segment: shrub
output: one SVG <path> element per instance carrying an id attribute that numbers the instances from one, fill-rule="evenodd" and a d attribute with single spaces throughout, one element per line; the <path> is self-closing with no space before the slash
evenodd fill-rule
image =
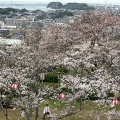
<path id="1" fill-rule="evenodd" d="M 7 67 L 10 67 L 11 68 L 16 66 L 15 63 L 16 62 L 10 61 L 7 62 Z"/>
<path id="2" fill-rule="evenodd" d="M 36 83 L 28 83 L 27 85 L 30 89 L 31 90 L 34 92 L 36 92 L 41 85 L 42 84 Z"/>
<path id="3" fill-rule="evenodd" d="M 120 96 L 118 96 L 117 99 L 118 100 L 120 101 Z"/>
<path id="4" fill-rule="evenodd" d="M 57 74 L 55 73 L 49 73 L 45 74 L 45 77 L 44 82 L 48 82 L 57 83 L 59 82 L 59 78 Z"/>
<path id="5" fill-rule="evenodd" d="M 115 40 L 119 40 L 120 38 L 120 34 L 118 34 L 113 37 Z"/>
<path id="6" fill-rule="evenodd" d="M 94 94 L 92 94 L 87 97 L 91 100 L 98 100 L 98 97 Z"/>
<path id="7" fill-rule="evenodd" d="M 114 97 L 114 93 L 112 92 L 108 92 L 107 95 L 108 99 L 110 97 Z"/>
<path id="8" fill-rule="evenodd" d="M 88 99 L 90 100 L 94 100 L 92 101 L 97 100 L 98 100 L 97 92 L 94 90 L 93 89 L 93 93 L 89 94 Z"/>
<path id="9" fill-rule="evenodd" d="M 56 71 L 62 73 L 67 74 L 69 72 L 67 68 L 64 66 L 60 66 L 60 67 L 56 69 Z"/>
<path id="10" fill-rule="evenodd" d="M 2 86 L 0 89 L 0 94 L 2 95 L 4 92 L 4 88 Z"/>
<path id="11" fill-rule="evenodd" d="M 72 93 L 72 90 L 68 88 L 62 88 L 62 90 L 63 92 Z"/>

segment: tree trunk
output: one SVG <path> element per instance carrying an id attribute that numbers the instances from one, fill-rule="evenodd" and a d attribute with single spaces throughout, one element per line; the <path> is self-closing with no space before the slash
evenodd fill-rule
<path id="1" fill-rule="evenodd" d="M 38 118 L 38 114 L 39 108 L 37 106 L 35 109 L 36 114 L 35 112 L 35 120 L 39 119 Z"/>

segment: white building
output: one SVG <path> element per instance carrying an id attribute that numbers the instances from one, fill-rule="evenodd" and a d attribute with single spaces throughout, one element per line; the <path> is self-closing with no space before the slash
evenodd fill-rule
<path id="1" fill-rule="evenodd" d="M 22 41 L 17 39 L 10 39 L 0 38 L 0 45 L 5 45 L 9 46 L 14 45 L 20 45 Z"/>
<path id="2" fill-rule="evenodd" d="M 3 21 L 0 21 L 0 28 L 4 28 L 4 24 L 5 25 Z"/>
<path id="3" fill-rule="evenodd" d="M 23 18 L 19 19 L 11 18 L 5 18 L 5 25 L 8 26 L 14 26 L 18 27 L 23 26 L 29 23 L 29 19 Z"/>

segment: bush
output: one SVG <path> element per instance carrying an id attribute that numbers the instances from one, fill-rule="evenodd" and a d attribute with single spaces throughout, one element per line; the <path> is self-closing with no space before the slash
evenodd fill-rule
<path id="1" fill-rule="evenodd" d="M 98 100 L 97 91 L 96 93 L 95 89 L 93 93 L 89 94 L 88 99 L 90 100 L 94 100 L 92 101 L 97 100 Z"/>
<path id="2" fill-rule="evenodd" d="M 44 82 L 48 82 L 57 83 L 59 82 L 59 78 L 57 74 L 55 73 L 49 73 L 45 74 L 45 77 Z"/>
<path id="3" fill-rule="evenodd" d="M 8 61 L 7 63 L 7 67 L 11 68 L 16 66 L 14 61 Z"/>
<path id="4" fill-rule="evenodd" d="M 118 34 L 112 38 L 116 39 L 114 40 L 119 40 L 120 38 L 120 34 Z"/>
<path id="5" fill-rule="evenodd" d="M 118 95 L 117 100 L 120 101 L 120 96 L 119 97 Z"/>
<path id="6" fill-rule="evenodd" d="M 110 97 L 114 97 L 114 93 L 112 92 L 108 92 L 107 95 L 108 99 Z"/>
<path id="7" fill-rule="evenodd" d="M 1 96 L 4 92 L 5 91 L 3 87 L 2 88 L 1 86 L 0 91 Z"/>
<path id="8" fill-rule="evenodd" d="M 28 83 L 27 85 L 30 89 L 31 90 L 34 92 L 36 92 L 41 85 L 42 84 L 36 83 Z"/>
<path id="9" fill-rule="evenodd" d="M 89 100 L 94 100 L 92 101 L 97 100 L 98 100 L 98 98 L 95 94 L 91 94 L 93 95 L 88 96 Z"/>
<path id="10" fill-rule="evenodd" d="M 62 88 L 62 92 L 72 93 L 72 89 L 66 88 Z"/>
<path id="11" fill-rule="evenodd" d="M 67 68 L 64 66 L 62 66 L 58 68 L 57 67 L 56 71 L 62 73 L 67 74 L 69 72 Z"/>

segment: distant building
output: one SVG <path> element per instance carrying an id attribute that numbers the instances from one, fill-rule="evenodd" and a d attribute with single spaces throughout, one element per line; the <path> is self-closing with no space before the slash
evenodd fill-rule
<path id="1" fill-rule="evenodd" d="M 27 19 L 29 19 L 29 21 L 34 22 L 35 16 L 29 15 L 31 16 L 26 16 Z"/>
<path id="2" fill-rule="evenodd" d="M 10 39 L 0 38 L 0 46 L 4 45 L 8 46 L 15 45 L 20 45 L 22 42 L 22 40 L 14 39 Z"/>
<path id="3" fill-rule="evenodd" d="M 69 18 L 68 17 L 65 17 L 61 18 L 56 18 L 55 21 L 57 23 L 68 23 L 69 22 Z"/>
<path id="4" fill-rule="evenodd" d="M 6 26 L 6 25 L 2 28 L 5 29 L 16 29 L 16 26 Z"/>
<path id="5" fill-rule="evenodd" d="M 55 21 L 57 23 L 70 23 L 68 22 L 73 23 L 74 23 L 74 17 L 70 17 L 66 16 L 62 18 L 56 18 Z"/>
<path id="6" fill-rule="evenodd" d="M 0 29 L 0 37 L 7 37 L 5 36 L 9 35 L 10 31 L 9 29 Z"/>
<path id="7" fill-rule="evenodd" d="M 3 28 L 4 26 L 4 22 L 2 21 L 0 21 L 0 28 Z"/>
<path id="8" fill-rule="evenodd" d="M 33 21 L 32 23 L 31 21 L 30 27 L 33 27 L 38 26 L 43 27 L 43 25 L 42 21 Z"/>
<path id="9" fill-rule="evenodd" d="M 25 25 L 29 23 L 29 19 L 23 18 L 19 19 L 11 18 L 5 18 L 4 22 L 5 20 L 5 25 L 8 26 L 13 26 L 20 27 Z"/>

